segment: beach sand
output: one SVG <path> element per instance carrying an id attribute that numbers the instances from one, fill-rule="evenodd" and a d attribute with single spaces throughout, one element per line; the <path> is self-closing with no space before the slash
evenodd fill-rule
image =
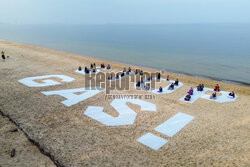
<path id="1" fill-rule="evenodd" d="M 7 118 L 0 115 L 0 156 L 0 166 L 4 167 L 5 166 L 17 167 L 26 166 L 31 166 L 36 167 L 34 166 L 49 167 L 55 167 L 54 163 L 46 156 L 42 154 L 36 146 L 34 146 L 18 128 L 18 127 Z M 13 157 L 11 157 L 11 153 L 14 148 L 15 150 L 15 156 L 13 153 Z"/>
<path id="2" fill-rule="evenodd" d="M 133 125 L 113 127 L 108 127 L 82 114 L 89 105 L 104 107 L 104 111 L 113 116 L 118 116 L 117 112 L 110 105 L 111 100 L 106 100 L 104 91 L 93 97 L 68 108 L 60 102 L 65 99 L 60 96 L 46 96 L 40 91 L 47 91 L 85 87 L 85 76 L 75 72 L 79 65 L 83 67 L 95 62 L 98 66 L 102 63 L 111 64 L 113 71 L 121 71 L 125 65 L 112 62 L 34 46 L 4 41 L 0 41 L 0 49 L 5 51 L 6 56 L 10 57 L 4 62 L 0 61 L 0 109 L 2 113 L 18 123 L 20 129 L 24 130 L 44 151 L 50 154 L 58 164 L 65 166 L 249 166 L 250 148 L 250 87 L 237 85 L 206 79 L 165 72 L 163 79 L 169 74 L 172 80 L 178 79 L 185 85 L 170 94 L 155 95 L 155 99 L 145 101 L 156 104 L 157 112 L 141 111 L 137 105 L 129 104 L 132 109 L 138 113 Z M 223 91 L 234 91 L 239 96 L 235 102 L 225 103 L 219 103 L 199 98 L 193 105 L 179 100 L 184 96 L 190 87 L 195 87 L 202 82 L 207 87 L 212 88 L 218 83 Z M 194 116 L 194 120 L 173 137 L 167 137 L 153 129 L 173 116 L 179 112 Z M 28 87 L 18 82 L 18 80 L 29 77 L 53 74 L 65 75 L 76 79 L 72 82 L 48 87 L 36 88 Z M 1 154 L 0 166 L 18 166 L 9 157 L 9 152 L 4 150 L 11 150 L 15 144 L 22 145 L 25 150 L 32 149 L 40 152 L 35 147 L 30 145 L 24 135 L 15 138 L 13 146 L 2 133 L 0 140 L 10 144 L 0 145 Z M 168 143 L 156 151 L 149 148 L 136 141 L 140 137 L 148 132 L 168 140 Z M 21 161 L 24 167 L 36 162 L 38 166 L 50 166 L 53 161 L 41 153 L 36 153 L 32 159 L 29 151 L 20 151 Z M 134 83 L 130 83 L 130 91 L 111 91 L 115 94 L 151 94 L 144 91 L 138 91 L 134 89 Z M 1 127 L 11 124 L 6 118 L 1 118 Z M 154 72 L 154 70 L 143 68 L 143 71 Z M 136 68 L 131 66 L 132 70 Z"/>

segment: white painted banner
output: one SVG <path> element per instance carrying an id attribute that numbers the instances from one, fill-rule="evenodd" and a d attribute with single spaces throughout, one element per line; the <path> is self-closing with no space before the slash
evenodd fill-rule
<path id="1" fill-rule="evenodd" d="M 62 82 L 71 82 L 75 80 L 76 79 L 63 75 L 46 75 L 44 76 L 40 76 L 24 78 L 19 80 L 19 82 L 29 87 L 44 87 L 56 85 L 62 84 L 60 82 L 54 81 L 48 78 L 58 78 L 62 80 Z M 39 83 L 34 80 L 42 80 L 42 83 Z M 45 79 L 47 80 L 44 80 Z"/>
<path id="2" fill-rule="evenodd" d="M 119 114 L 119 116 L 118 117 L 114 117 L 104 112 L 103 111 L 104 108 L 103 107 L 93 106 L 89 106 L 85 112 L 84 113 L 84 114 L 93 119 L 107 126 L 115 126 L 128 125 L 133 124 L 137 115 L 137 113 L 132 110 L 132 109 L 128 107 L 126 103 L 128 102 L 139 105 L 141 106 L 141 110 L 144 110 L 156 112 L 156 105 L 149 102 L 144 101 L 139 99 L 116 99 L 112 101 L 111 106 L 114 107 Z"/>
<path id="3" fill-rule="evenodd" d="M 168 136 L 172 137 L 177 133 L 189 123 L 194 119 L 194 117 L 190 115 L 179 112 L 174 116 L 166 121 L 162 124 L 155 128 L 156 131 Z"/>
<path id="4" fill-rule="evenodd" d="M 94 96 L 95 95 L 99 93 L 103 90 L 105 89 L 101 88 L 97 87 L 99 88 L 86 88 L 68 89 L 65 90 L 49 91 L 40 92 L 43 93 L 43 94 L 48 96 L 51 95 L 59 95 L 65 98 L 67 99 L 61 102 L 62 103 L 68 107 L 76 104 L 89 98 Z M 82 93 L 80 94 L 74 94 L 76 93 Z"/>
<path id="5" fill-rule="evenodd" d="M 141 143 L 154 150 L 158 150 L 160 148 L 168 142 L 168 140 L 162 138 L 155 135 L 151 133 L 148 133 L 144 135 L 137 139 L 137 141 Z"/>

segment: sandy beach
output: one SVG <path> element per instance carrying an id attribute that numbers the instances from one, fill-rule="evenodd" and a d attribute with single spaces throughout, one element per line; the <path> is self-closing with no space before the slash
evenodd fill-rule
<path id="1" fill-rule="evenodd" d="M 106 126 L 95 120 L 83 114 L 90 105 L 104 107 L 104 112 L 114 117 L 119 115 L 111 105 L 112 99 L 105 99 L 105 91 L 69 107 L 60 102 L 66 99 L 57 95 L 46 96 L 40 92 L 48 91 L 72 89 L 85 87 L 85 76 L 74 71 L 80 66 L 84 67 L 95 62 L 98 66 L 102 63 L 111 65 L 112 71 L 117 72 L 122 70 L 124 66 L 130 66 L 122 64 L 44 48 L 12 42 L 0 41 L 0 50 L 3 50 L 8 57 L 5 62 L 0 61 L 0 109 L 3 116 L 0 117 L 0 167 L 11 166 L 128 166 L 250 166 L 250 86 L 230 84 L 218 81 L 165 72 L 161 78 L 165 79 L 168 74 L 171 80 L 179 79 L 184 85 L 170 94 L 155 94 L 143 91 L 139 91 L 134 88 L 134 83 L 130 83 L 130 89 L 126 91 L 114 90 L 111 94 L 131 94 L 154 95 L 155 99 L 143 99 L 156 105 L 157 111 L 153 112 L 141 111 L 140 106 L 128 102 L 129 107 L 137 113 L 137 117 L 132 125 L 116 126 Z M 221 90 L 229 92 L 234 91 L 238 97 L 234 102 L 219 103 L 200 98 L 192 104 L 178 100 L 184 96 L 191 86 L 195 88 L 200 82 L 209 88 L 214 88 L 215 84 L 220 84 Z M 167 136 L 154 130 L 158 126 L 180 112 L 190 115 L 195 118 L 179 132 L 172 137 Z M 17 81 L 28 77 L 42 76 L 45 75 L 64 75 L 74 78 L 74 81 L 46 87 L 39 87 L 31 88 Z M 147 133 L 151 133 L 169 141 L 158 150 L 154 150 L 138 142 L 137 139 Z M 16 155 L 11 158 L 10 153 L 12 149 L 16 149 Z M 146 72 L 156 72 L 152 69 L 141 68 Z M 8 132 L 12 128 L 17 128 L 19 132 Z M 166 86 L 164 82 L 156 84 L 158 86 Z M 139 68 L 131 65 L 132 69 Z M 31 138 L 36 144 L 29 141 Z M 17 124 L 12 123 L 9 118 Z"/>

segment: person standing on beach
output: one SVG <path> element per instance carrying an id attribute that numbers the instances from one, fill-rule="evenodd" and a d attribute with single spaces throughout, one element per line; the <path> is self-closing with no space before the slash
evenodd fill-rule
<path id="1" fill-rule="evenodd" d="M 1 53 L 3 61 L 5 61 L 5 56 L 3 50 Z"/>

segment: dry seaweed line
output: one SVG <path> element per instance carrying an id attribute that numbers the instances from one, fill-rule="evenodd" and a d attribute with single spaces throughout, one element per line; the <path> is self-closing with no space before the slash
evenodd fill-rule
<path id="1" fill-rule="evenodd" d="M 40 144 L 30 137 L 28 133 L 19 125 L 19 123 L 12 119 L 9 115 L 2 112 L 0 108 L 0 114 L 4 117 L 6 117 L 13 123 L 23 132 L 30 142 L 38 148 L 41 153 L 50 158 L 53 163 L 58 167 L 65 167 L 65 165 L 61 164 L 58 160 L 54 159 L 56 158 L 48 152 L 42 147 L 41 146 Z"/>

